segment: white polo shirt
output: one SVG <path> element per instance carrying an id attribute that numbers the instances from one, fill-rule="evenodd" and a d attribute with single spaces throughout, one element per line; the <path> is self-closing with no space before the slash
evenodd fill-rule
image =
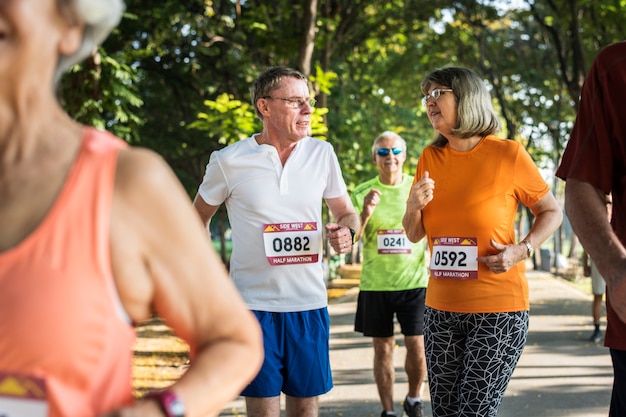
<path id="1" fill-rule="evenodd" d="M 321 308 L 327 306 L 327 294 L 321 265 L 323 228 L 322 217 L 322 199 L 341 197 L 347 192 L 335 152 L 329 143 L 308 136 L 300 140 L 283 167 L 275 146 L 257 144 L 254 136 L 212 153 L 198 192 L 206 203 L 217 206 L 225 202 L 232 230 L 233 248 L 230 265 L 231 276 L 250 309 L 277 312 L 295 312 Z"/>

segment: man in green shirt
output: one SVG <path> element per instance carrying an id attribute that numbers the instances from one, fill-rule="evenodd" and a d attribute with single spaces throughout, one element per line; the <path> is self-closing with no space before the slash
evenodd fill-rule
<path id="1" fill-rule="evenodd" d="M 381 416 L 395 416 L 393 401 L 393 387 L 395 380 L 393 357 L 395 343 L 394 330 L 394 314 L 400 326 L 406 349 L 405 371 L 408 378 L 409 388 L 403 404 L 404 410 L 409 417 L 422 416 L 421 394 L 427 371 L 424 349 L 423 322 L 425 293 L 429 275 L 427 267 L 424 241 L 414 245 L 408 240 L 402 226 L 402 220 L 409 191 L 414 177 L 403 173 L 403 164 L 406 158 L 406 144 L 403 138 L 393 132 L 386 131 L 375 139 L 372 149 L 373 161 L 378 169 L 378 176 L 358 185 L 350 197 L 361 218 L 361 227 L 355 239 L 364 238 L 363 263 L 355 323 L 355 330 L 373 338 L 374 354 L 374 375 L 383 409 Z"/>

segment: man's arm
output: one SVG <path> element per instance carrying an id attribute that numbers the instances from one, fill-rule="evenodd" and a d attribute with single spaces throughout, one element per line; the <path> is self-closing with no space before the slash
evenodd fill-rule
<path id="1" fill-rule="evenodd" d="M 337 223 L 331 223 L 325 226 L 328 232 L 327 239 L 335 251 L 339 253 L 349 253 L 352 247 L 353 241 L 352 235 L 349 229 L 358 232 L 360 228 L 360 222 L 359 217 L 347 193 L 340 197 L 326 200 L 328 206 L 331 214 Z"/>
<path id="2" fill-rule="evenodd" d="M 355 229 L 356 231 L 355 241 L 358 241 L 363 235 L 365 231 L 365 228 L 374 211 L 376 207 L 380 202 L 381 191 L 375 189 L 371 189 L 368 194 L 364 197 L 363 208 L 361 212 L 359 217 L 360 223 L 360 229 Z"/>
<path id="3" fill-rule="evenodd" d="M 607 217 L 606 210 L 606 198 L 604 192 L 585 182 L 569 178 L 566 182 L 565 193 L 565 209 L 573 229 L 585 250 L 596 265 L 600 273 L 607 283 L 607 293 L 612 306 L 622 321 L 626 322 L 626 280 L 626 250 L 613 230 Z"/>
<path id="4" fill-rule="evenodd" d="M 200 216 L 200 217 L 206 229 L 207 228 L 212 218 L 216 212 L 218 210 L 219 206 L 210 205 L 204 201 L 204 199 L 197 193 L 193 202 L 194 207 Z"/>

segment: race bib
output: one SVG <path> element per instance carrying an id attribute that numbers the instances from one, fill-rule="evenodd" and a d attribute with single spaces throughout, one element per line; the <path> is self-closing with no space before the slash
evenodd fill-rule
<path id="1" fill-rule="evenodd" d="M 48 407 L 45 382 L 43 379 L 21 375 L 0 373 L 0 417 L 46 417 L 48 414 Z"/>
<path id="2" fill-rule="evenodd" d="M 432 251 L 430 265 L 431 274 L 434 278 L 449 279 L 478 279 L 478 264 L 477 259 L 478 255 L 477 238 L 455 237 L 438 237 L 432 239 Z"/>
<path id="3" fill-rule="evenodd" d="M 294 222 L 290 223 L 267 224 L 263 225 L 263 236 L 265 252 L 268 261 L 272 266 L 314 263 L 318 262 L 321 249 L 321 231 L 318 231 L 317 222 Z"/>
<path id="4" fill-rule="evenodd" d="M 407 238 L 404 230 L 393 229 L 395 230 L 377 230 L 377 238 L 378 254 L 411 254 L 412 244 Z"/>

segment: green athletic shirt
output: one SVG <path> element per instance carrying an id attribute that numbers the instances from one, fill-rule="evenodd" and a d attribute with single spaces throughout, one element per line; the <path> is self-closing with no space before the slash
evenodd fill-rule
<path id="1" fill-rule="evenodd" d="M 404 175 L 401 185 L 391 186 L 382 184 L 378 176 L 358 185 L 350 196 L 358 214 L 363 210 L 364 198 L 372 188 L 381 191 L 380 202 L 375 209 L 365 228 L 363 236 L 364 247 L 363 252 L 363 262 L 360 283 L 360 291 L 399 291 L 427 287 L 429 273 L 425 258 L 425 247 L 424 240 L 414 244 L 409 242 L 403 229 L 402 220 L 406 207 L 406 202 L 413 180 L 413 176 Z"/>

